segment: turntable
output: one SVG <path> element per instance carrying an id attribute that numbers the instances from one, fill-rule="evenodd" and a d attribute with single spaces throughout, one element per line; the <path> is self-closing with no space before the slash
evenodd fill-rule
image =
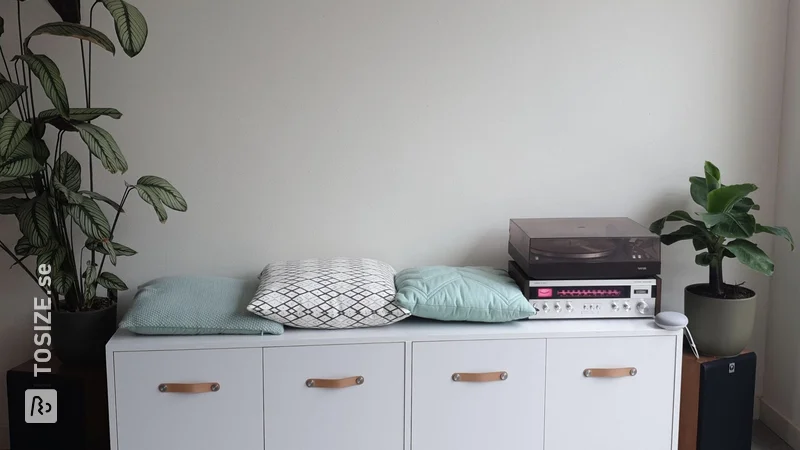
<path id="1" fill-rule="evenodd" d="M 564 218 L 560 219 L 511 219 L 510 224 L 509 253 L 528 277 L 535 279 L 609 279 L 653 277 L 660 274 L 660 238 L 643 226 L 628 218 Z"/>

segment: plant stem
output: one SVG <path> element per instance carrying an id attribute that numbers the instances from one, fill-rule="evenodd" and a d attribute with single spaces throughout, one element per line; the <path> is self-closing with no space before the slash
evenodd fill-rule
<path id="1" fill-rule="evenodd" d="M 6 252 L 33 280 L 40 288 L 47 295 L 47 291 L 43 286 L 39 286 L 38 279 L 24 264 L 1 240 L 0 243 L 0 248 Z"/>
<path id="2" fill-rule="evenodd" d="M 91 103 L 92 85 L 92 44 L 89 40 L 88 57 L 88 84 L 87 107 Z M 93 15 L 95 7 L 102 1 L 100 0 L 96 0 L 90 9 L 89 22 L 89 27 L 93 29 Z"/>
<path id="3" fill-rule="evenodd" d="M 119 209 L 118 209 L 110 231 L 110 235 L 109 240 L 113 242 L 114 233 L 123 208 L 126 201 L 133 187 L 126 187 L 126 190 L 119 205 L 120 205 Z M 107 255 L 103 255 L 98 271 L 98 277 L 102 271 L 104 264 Z"/>
<path id="4" fill-rule="evenodd" d="M 19 64 L 21 64 L 21 60 L 17 60 L 14 64 L 15 70 L 15 80 L 16 84 L 26 86 L 28 92 L 32 88 L 26 84 L 24 77 L 24 67 L 23 70 L 23 76 L 22 81 L 20 81 L 19 68 Z M 30 114 L 29 109 L 27 92 L 20 97 L 24 110 L 23 117 L 20 119 L 27 120 Z"/>
<path id="5" fill-rule="evenodd" d="M 82 68 L 83 74 L 84 89 L 85 95 L 86 107 L 89 108 L 90 103 L 89 94 L 89 87 L 87 75 L 87 67 L 86 56 L 83 41 L 79 39 L 79 42 L 81 49 Z M 91 42 L 89 45 L 91 50 Z"/>
<path id="6" fill-rule="evenodd" d="M 23 55 L 26 53 L 23 46 L 22 19 L 21 18 L 21 4 L 22 0 L 17 0 L 17 12 L 18 32 L 19 38 L 20 54 Z M 29 100 L 30 110 L 28 111 L 30 119 L 35 112 L 33 104 L 33 97 L 32 80 L 30 68 L 28 67 L 27 71 L 28 75 L 28 80 L 26 84 L 28 88 L 25 94 L 29 96 Z M 25 80 L 25 67 L 23 67 L 23 80 Z"/>

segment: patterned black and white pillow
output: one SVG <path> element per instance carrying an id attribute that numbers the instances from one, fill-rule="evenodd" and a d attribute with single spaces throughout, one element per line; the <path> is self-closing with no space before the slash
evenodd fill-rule
<path id="1" fill-rule="evenodd" d="M 260 275 L 261 282 L 255 296 L 248 306 L 249 311 L 276 322 L 299 328 L 334 329 L 369 327 L 387 325 L 402 320 L 410 315 L 410 311 L 394 303 L 396 291 L 394 281 L 395 270 L 386 263 L 370 259 L 346 258 L 334 258 L 279 262 L 267 265 Z"/>

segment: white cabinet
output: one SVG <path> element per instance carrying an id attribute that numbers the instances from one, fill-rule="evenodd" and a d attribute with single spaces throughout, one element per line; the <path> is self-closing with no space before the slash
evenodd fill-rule
<path id="1" fill-rule="evenodd" d="M 382 344 L 339 345 L 269 348 L 264 350 L 265 432 L 267 450 L 339 450 L 404 450 L 405 346 L 402 342 Z"/>
<path id="2" fill-rule="evenodd" d="M 578 449 L 611 450 L 645 448 L 649 450 L 669 450 L 675 448 L 673 437 L 676 379 L 676 348 L 680 343 L 675 336 L 631 338 L 623 337 L 585 339 L 548 339 L 546 373 L 547 383 L 545 443 L 545 450 L 574 450 Z"/>
<path id="3" fill-rule="evenodd" d="M 503 324 L 471 324 L 408 320 L 388 327 L 337 331 L 288 329 L 280 336 L 137 336 L 122 330 L 107 345 L 111 450 L 521 450 L 677 450 L 682 332 L 658 329 L 651 320 L 521 321 Z"/>
<path id="4" fill-rule="evenodd" d="M 264 450 L 263 418 L 262 357 L 260 349 L 230 349 L 222 350 L 160 351 L 146 352 L 120 352 L 113 355 L 113 392 L 116 402 L 117 450 L 184 450 L 213 449 Z"/>
<path id="5" fill-rule="evenodd" d="M 545 340 L 522 340 L 451 341 L 413 343 L 412 368 L 412 450 L 480 450 L 494 448 L 508 450 L 541 450 L 543 442 L 545 375 Z"/>

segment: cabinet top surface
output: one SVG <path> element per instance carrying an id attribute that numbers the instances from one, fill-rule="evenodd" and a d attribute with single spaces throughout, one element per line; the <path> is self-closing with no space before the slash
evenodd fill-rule
<path id="1" fill-rule="evenodd" d="M 286 328 L 284 335 L 204 335 L 182 336 L 148 336 L 136 335 L 126 330 L 119 329 L 107 345 L 107 351 L 133 351 L 185 349 L 240 348 L 361 343 L 466 340 L 544 338 L 681 335 L 682 331 L 669 331 L 658 328 L 652 319 L 560 320 L 526 320 L 497 324 L 446 322 L 439 322 L 412 318 L 399 323 L 383 327 L 340 330 L 306 330 Z"/>

